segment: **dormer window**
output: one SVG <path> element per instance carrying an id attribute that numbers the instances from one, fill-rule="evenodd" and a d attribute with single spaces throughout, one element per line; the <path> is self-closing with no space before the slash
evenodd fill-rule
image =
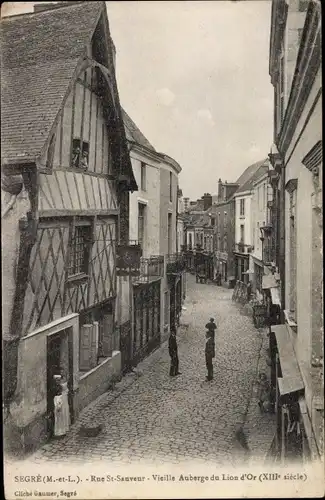
<path id="1" fill-rule="evenodd" d="M 89 143 L 85 141 L 81 141 L 80 139 L 74 137 L 73 142 L 72 153 L 71 166 L 74 168 L 83 169 L 81 170 L 86 170 L 88 169 L 89 147 Z"/>

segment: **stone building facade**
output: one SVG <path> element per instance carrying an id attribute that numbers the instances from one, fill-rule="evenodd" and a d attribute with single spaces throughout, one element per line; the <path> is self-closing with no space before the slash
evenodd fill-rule
<path id="1" fill-rule="evenodd" d="M 272 3 L 271 37 L 270 42 L 270 74 L 275 94 L 274 125 L 274 144 L 270 156 L 275 172 L 273 183 L 278 191 L 278 211 L 279 217 L 277 243 L 279 251 L 281 303 L 281 324 L 271 326 L 272 380 L 275 391 L 275 403 L 279 426 L 276 438 L 276 451 L 285 462 L 297 458 L 301 460 L 315 459 L 323 456 L 324 406 L 323 385 L 322 268 L 321 248 L 322 244 L 322 141 L 321 117 L 322 97 L 321 70 L 321 6 L 319 1 L 291 1 L 277 0 Z M 288 420 L 292 425 L 287 428 Z"/>

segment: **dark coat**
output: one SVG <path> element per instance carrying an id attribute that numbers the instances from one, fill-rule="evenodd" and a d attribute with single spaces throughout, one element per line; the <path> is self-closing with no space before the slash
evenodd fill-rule
<path id="1" fill-rule="evenodd" d="M 177 354 L 178 350 L 177 342 L 176 337 L 175 335 L 170 335 L 169 338 L 168 347 L 170 356 Z"/>
<path id="2" fill-rule="evenodd" d="M 208 322 L 205 326 L 205 328 L 209 330 L 214 332 L 217 328 L 216 324 L 213 322 Z"/>
<path id="3" fill-rule="evenodd" d="M 215 357 L 215 345 L 214 340 L 210 337 L 207 341 L 205 347 L 205 352 L 206 356 L 213 358 Z"/>
<path id="4" fill-rule="evenodd" d="M 215 338 L 215 332 L 217 328 L 216 324 L 214 322 L 210 322 L 206 324 L 205 327 L 208 331 L 210 331 L 213 337 L 213 341 Z"/>

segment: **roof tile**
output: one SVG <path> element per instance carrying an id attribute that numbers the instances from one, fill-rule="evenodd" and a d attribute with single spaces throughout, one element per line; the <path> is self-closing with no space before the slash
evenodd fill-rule
<path id="1" fill-rule="evenodd" d="M 86 2 L 88 1 L 53 10 L 4 18 L 1 22 L 1 74 L 1 116 L 2 120 L 1 149 L 1 158 L 3 162 L 19 158 L 34 159 L 40 152 L 47 138 L 55 118 L 59 110 L 79 60 L 83 56 L 86 46 L 92 35 L 104 2 Z"/>
<path id="2" fill-rule="evenodd" d="M 152 150 L 153 151 L 155 151 L 155 149 L 146 138 L 134 122 L 126 112 L 123 108 L 122 113 L 126 135 L 127 139 L 140 145 Z"/>

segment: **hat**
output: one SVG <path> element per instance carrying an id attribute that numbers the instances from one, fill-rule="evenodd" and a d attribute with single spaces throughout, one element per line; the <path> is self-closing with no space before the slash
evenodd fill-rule
<path id="1" fill-rule="evenodd" d="M 60 380 L 62 378 L 61 375 L 54 375 L 54 379 L 56 380 Z"/>

